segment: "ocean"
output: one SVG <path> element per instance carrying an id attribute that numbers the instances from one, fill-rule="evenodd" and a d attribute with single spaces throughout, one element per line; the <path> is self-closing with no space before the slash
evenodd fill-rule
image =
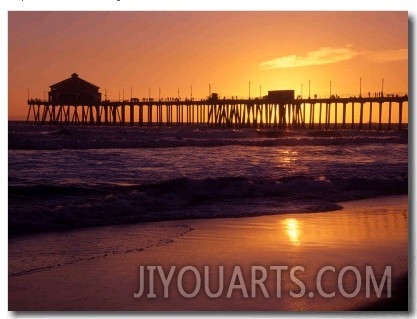
<path id="1" fill-rule="evenodd" d="M 180 220 L 228 217 L 236 218 L 265 215 L 335 211 L 341 209 L 339 202 L 390 195 L 408 194 L 408 133 L 406 129 L 401 131 L 317 130 L 284 130 L 276 131 L 250 128 L 240 129 L 188 126 L 178 127 L 82 126 L 27 125 L 20 122 L 9 122 L 9 143 L 8 160 L 9 275 L 19 275 L 110 254 L 138 251 L 154 246 L 168 243 L 191 230 Z M 119 225 L 133 225 L 141 222 L 150 231 L 139 235 L 129 226 L 118 229 Z M 179 221 L 175 227 L 165 225 L 163 221 Z M 111 242 L 100 239 L 110 235 L 115 239 Z"/>

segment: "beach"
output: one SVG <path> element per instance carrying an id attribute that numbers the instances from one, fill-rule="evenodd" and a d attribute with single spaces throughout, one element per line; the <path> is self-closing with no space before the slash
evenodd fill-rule
<path id="1" fill-rule="evenodd" d="M 356 298 L 346 298 L 337 292 L 333 298 L 323 298 L 317 292 L 315 278 L 319 269 L 329 265 L 338 270 L 350 265 L 356 267 L 363 274 L 366 266 L 372 266 L 379 283 L 384 266 L 392 266 L 392 298 L 398 297 L 396 288 L 408 273 L 408 209 L 407 196 L 387 196 L 377 198 L 338 203 L 344 209 L 336 211 L 321 213 L 294 213 L 269 216 L 169 221 L 125 226 L 111 226 L 118 229 L 114 232 L 107 230 L 108 236 L 100 240 L 117 242 L 118 238 L 114 234 L 126 227 L 133 237 L 136 232 L 138 250 L 103 255 L 81 261 L 22 274 L 9 275 L 9 310 L 79 310 L 180 311 L 187 310 L 256 311 L 260 310 L 307 311 L 329 311 L 361 309 L 375 304 L 379 299 L 374 295 L 366 299 L 364 290 L 365 282 L 361 282 L 362 288 Z M 222 264 L 225 268 L 225 278 L 229 278 L 233 266 L 239 265 L 247 282 L 248 275 L 245 271 L 254 266 L 268 267 L 273 266 L 302 266 L 306 270 L 297 274 L 306 286 L 306 292 L 316 292 L 314 297 L 305 296 L 298 298 L 290 297 L 289 291 L 299 292 L 299 288 L 290 279 L 287 270 L 282 277 L 282 295 L 278 299 L 275 294 L 276 277 L 269 275 L 265 282 L 270 297 L 266 299 L 259 289 L 257 298 L 244 298 L 239 288 L 227 299 L 224 292 L 220 298 L 208 298 L 203 289 L 194 298 L 183 298 L 174 284 L 170 288 L 168 298 L 164 298 L 161 282 L 155 281 L 156 298 L 133 298 L 139 287 L 139 266 L 159 265 L 168 269 L 172 266 L 180 267 L 191 266 L 196 268 L 208 266 L 215 270 Z M 153 237 L 154 229 L 168 228 L 166 241 L 151 245 L 146 235 Z M 335 291 L 337 287 L 337 277 L 328 271 L 329 276 L 323 276 L 323 289 L 328 292 Z M 354 277 L 345 275 L 345 289 L 351 293 L 355 283 Z M 84 241 L 97 237 L 97 230 L 93 228 L 84 231 Z M 192 276 L 184 282 L 184 289 L 189 292 L 193 290 Z M 214 274 L 210 279 L 212 286 L 219 279 Z M 55 234 L 57 241 L 66 234 Z M 385 288 L 380 298 L 387 298 Z M 248 282 L 249 297 L 251 288 Z"/>

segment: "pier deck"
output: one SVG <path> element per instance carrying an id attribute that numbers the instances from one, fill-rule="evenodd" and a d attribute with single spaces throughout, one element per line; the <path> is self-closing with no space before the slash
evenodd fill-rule
<path id="1" fill-rule="evenodd" d="M 408 96 L 389 95 L 374 97 L 357 97 L 301 98 L 288 101 L 281 101 L 268 98 L 242 99 L 206 99 L 202 100 L 186 99 L 163 99 L 159 100 L 149 99 L 134 99 L 122 101 L 115 101 L 105 100 L 96 105 L 69 105 L 61 104 L 57 105 L 41 99 L 31 99 L 27 100 L 28 106 L 27 123 L 48 124 L 79 124 L 102 125 L 197 125 L 243 127 L 280 128 L 292 128 L 292 127 L 329 129 L 334 127 L 368 129 L 382 128 L 383 117 L 390 130 L 394 124 L 393 115 L 399 120 L 395 124 L 398 128 L 402 129 L 404 103 L 408 103 Z"/>

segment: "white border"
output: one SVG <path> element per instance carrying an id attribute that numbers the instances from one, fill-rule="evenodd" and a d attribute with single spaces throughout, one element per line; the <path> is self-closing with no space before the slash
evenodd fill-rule
<path id="1" fill-rule="evenodd" d="M 216 0 L 206 1 L 174 0 L 150 0 L 146 1 L 142 0 L 65 0 L 1 0 L 7 4 L 6 10 L 33 10 L 37 11 L 42 10 L 50 11 L 59 10 L 115 11 L 128 10 L 195 10 L 241 10 L 260 11 L 264 10 L 297 11 L 333 11 L 342 10 L 347 11 L 351 10 L 356 11 L 394 10 L 406 11 L 411 10 L 411 0 L 379 0 L 345 1 L 323 0 L 316 1 L 306 0 L 277 1 L 263 0 L 256 0 L 252 1 L 242 0 Z"/>
<path id="2" fill-rule="evenodd" d="M 280 1 L 266 0 L 247 1 L 239 0 L 212 0 L 207 2 L 187 0 L 151 0 L 145 1 L 137 0 L 6 0 L 1 0 L 0 7 L 0 43 L 1 69 L 0 77 L 1 85 L 1 95 L 0 116 L 2 120 L 0 128 L 2 147 L 0 171 L 1 189 L 1 216 L 2 220 L 1 243 L 1 273 L 2 277 L 0 314 L 2 318 L 17 318 L 22 316 L 7 312 L 7 294 L 8 290 L 7 279 L 7 214 L 8 210 L 7 201 L 7 146 L 8 66 L 7 53 L 8 11 L 149 11 L 158 10 L 162 11 L 179 10 L 191 11 L 196 10 L 221 11 L 225 10 L 254 11 L 272 10 L 287 11 L 387 11 L 409 11 L 409 18 L 416 23 L 416 10 L 415 1 L 409 0 L 372 0 L 350 1 L 320 0 L 321 1 L 303 0 Z M 135 313 L 137 314 L 120 314 L 109 316 L 101 314 L 89 314 L 83 313 L 78 315 L 74 314 L 65 314 L 65 318 L 124 317 L 162 318 L 166 316 Z M 260 312 L 247 314 L 244 318 L 262 318 L 287 317 L 289 313 L 265 313 Z M 413 98 L 416 91 L 416 82 L 411 80 L 415 75 L 415 70 L 411 68 L 409 72 L 410 81 L 409 96 Z M 49 315 L 44 312 L 40 315 L 24 314 L 24 318 L 56 318 L 56 313 Z M 203 318 L 212 318 L 219 317 L 218 313 L 197 315 Z M 417 112 L 413 112 L 413 116 L 410 120 L 411 124 L 415 124 Z M 358 314 L 340 314 L 344 317 L 358 317 Z M 414 216 L 412 228 L 409 230 L 414 234 L 416 229 Z M 296 318 L 305 317 L 305 314 L 294 314 L 290 316 Z M 366 317 L 379 318 L 382 314 L 371 314 Z M 169 316 L 175 318 L 183 318 L 183 313 Z M 308 317 L 321 318 L 323 314 L 313 314 Z M 237 318 L 243 315 L 231 314 L 227 317 Z M 416 310 L 416 303 L 414 299 L 410 306 Z M 417 139 L 412 135 L 409 146 Z M 410 193 L 410 199 L 415 200 L 415 194 Z M 415 32 L 410 47 L 414 46 Z M 186 317 L 194 317 L 197 313 L 192 313 Z M 410 283 L 410 287 L 417 287 L 414 283 Z M 336 317 L 334 313 L 327 317 Z M 411 169 L 413 163 L 409 163 L 411 173 Z M 410 176 L 410 180 L 414 180 L 414 176 Z M 222 318 L 227 313 L 221 313 Z M 412 318 L 417 314 L 413 313 Z M 416 293 L 414 289 L 414 298 Z"/>

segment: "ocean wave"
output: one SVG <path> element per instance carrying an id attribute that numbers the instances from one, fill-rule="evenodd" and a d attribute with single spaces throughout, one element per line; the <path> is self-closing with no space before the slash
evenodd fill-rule
<path id="1" fill-rule="evenodd" d="M 386 195 L 405 194 L 408 190 L 408 177 L 386 178 L 330 178 L 323 176 L 312 178 L 301 176 L 290 176 L 279 179 L 261 179 L 241 177 L 224 177 L 199 179 L 179 178 L 147 184 L 127 185 L 114 185 L 110 184 L 85 187 L 78 185 L 55 185 L 9 186 L 9 232 L 11 236 L 28 233 L 62 230 L 94 226 L 182 219 L 255 216 L 269 214 L 328 211 L 342 208 L 335 203 L 342 201 Z"/>
<path id="2" fill-rule="evenodd" d="M 383 143 L 408 143 L 408 130 L 393 131 L 389 130 L 380 131 L 346 130 L 340 129 L 336 130 L 308 129 L 301 130 L 275 129 L 258 129 L 254 128 L 242 129 L 216 129 L 208 127 L 157 127 L 103 126 L 98 127 L 90 126 L 65 126 L 59 129 L 55 126 L 18 126 L 14 124 L 9 128 L 8 141 L 9 150 L 49 150 L 72 149 L 108 149 L 117 148 L 121 149 L 136 148 L 198 147 L 212 147 L 233 145 L 271 147 L 275 146 L 320 145 L 337 145 Z"/>

